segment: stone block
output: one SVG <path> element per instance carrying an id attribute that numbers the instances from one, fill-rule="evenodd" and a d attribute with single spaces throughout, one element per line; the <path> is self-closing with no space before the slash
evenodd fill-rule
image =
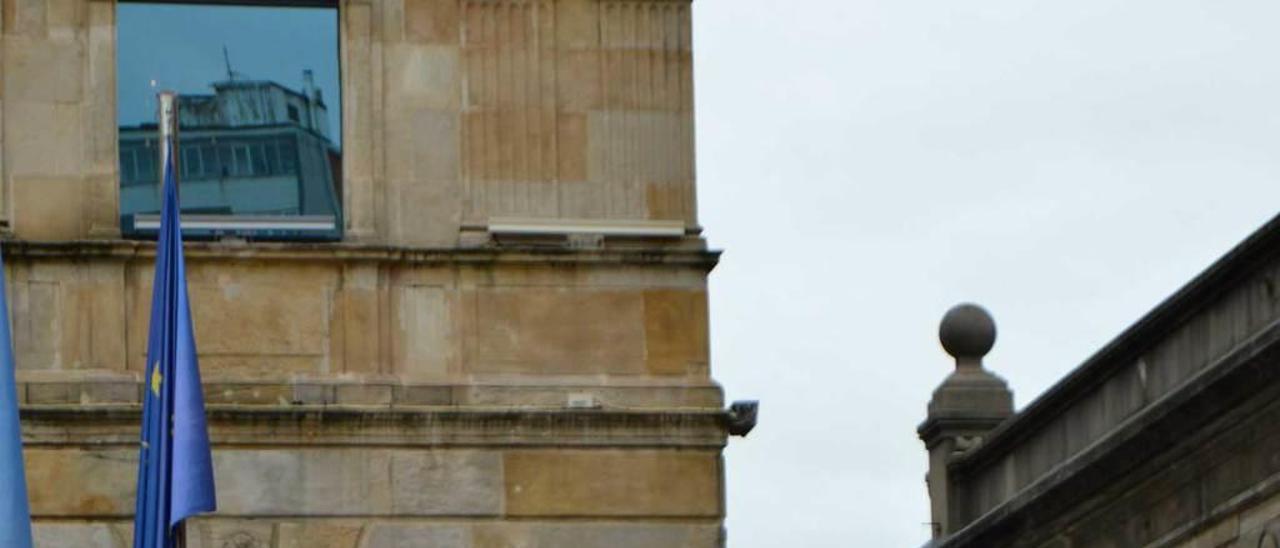
<path id="1" fill-rule="evenodd" d="M 706 292 L 663 289 L 646 291 L 644 295 L 646 345 L 646 362 L 649 372 L 656 375 L 672 375 L 707 374 L 709 349 Z"/>
<path id="2" fill-rule="evenodd" d="M 59 349 L 61 345 L 61 295 L 59 283 L 29 279 L 24 269 L 15 269 L 12 285 L 11 306 L 11 323 L 16 364 L 18 370 L 50 370 L 60 365 Z"/>
<path id="3" fill-rule="evenodd" d="M 74 39 L 82 30 L 88 3 L 83 0 L 44 0 L 47 4 L 46 11 L 46 20 L 48 35 L 52 38 L 63 40 Z"/>
<path id="4" fill-rule="evenodd" d="M 219 511 L 228 515 L 283 516 L 328 516 L 386 514 L 391 509 L 391 487 L 389 483 L 390 458 L 385 450 L 332 448 L 321 451 L 299 449 L 218 449 L 214 453 L 215 476 L 219 498 Z"/>
<path id="5" fill-rule="evenodd" d="M 85 230 L 82 221 L 81 208 L 84 195 L 84 185 L 81 179 L 69 177 L 15 176 L 12 180 L 12 194 L 14 202 L 14 232 L 23 239 L 38 240 L 61 240 L 78 239 L 84 236 Z M 18 154 L 37 153 L 34 151 L 23 151 Z M 56 154 L 51 150 L 40 154 Z M 10 146 L 9 151 L 15 150 Z"/>
<path id="6" fill-rule="evenodd" d="M 62 382 L 39 382 L 26 384 L 27 392 L 27 402 L 33 404 L 79 403 L 79 387 L 78 383 Z"/>
<path id="7" fill-rule="evenodd" d="M 396 451 L 391 458 L 392 511 L 397 516 L 495 516 L 501 513 L 503 491 L 501 454 L 495 451 L 465 450 L 434 450 L 430 451 Z"/>
<path id="8" fill-rule="evenodd" d="M 593 0 L 562 0 L 555 3 L 556 9 L 555 17 L 557 26 L 556 39 L 557 46 L 564 49 L 577 49 L 598 47 L 600 39 L 600 28 L 599 7 L 601 3 Z"/>
<path id="9" fill-rule="evenodd" d="M 456 178 L 452 180 L 422 181 L 389 181 L 387 193 L 390 197 L 388 221 L 392 241 L 399 245 L 440 248 L 451 247 L 456 244 L 461 223 L 462 186 Z"/>
<path id="10" fill-rule="evenodd" d="M 361 383 L 359 384 L 339 384 L 335 386 L 335 399 L 338 404 L 347 405 L 390 405 L 393 400 L 393 386 L 388 384 L 377 384 Z"/>
<path id="11" fill-rule="evenodd" d="M 599 402 L 606 402 L 609 407 L 638 408 L 668 407 L 719 409 L 723 408 L 723 395 L 719 386 L 638 386 L 634 387 L 529 385 L 489 385 L 469 384 L 459 386 L 454 395 L 454 403 L 458 405 L 564 407 L 572 394 L 583 393 L 593 394 Z"/>
<path id="12" fill-rule="evenodd" d="M 404 0 L 405 38 L 410 41 L 431 44 L 459 44 L 460 15 L 459 0 Z"/>
<path id="13" fill-rule="evenodd" d="M 459 65 L 460 52 L 458 46 L 441 46 L 404 43 L 388 47 L 387 77 L 390 95 L 389 100 L 393 105 L 413 106 L 453 111 L 459 108 L 462 88 Z M 394 121 L 400 114 L 398 108 L 395 113 L 388 116 L 388 122 Z"/>
<path id="14" fill-rule="evenodd" d="M 446 385 L 399 385 L 394 387 L 394 404 L 398 406 L 438 406 L 454 404 L 453 387 Z"/>
<path id="15" fill-rule="evenodd" d="M 368 273 L 365 268 L 348 268 L 348 275 L 344 280 L 344 287 L 338 292 L 337 303 L 339 310 L 342 333 L 341 340 L 335 341 L 341 348 L 343 363 L 342 371 L 352 373 L 375 373 L 381 370 L 380 339 L 370 334 L 381 333 L 380 294 L 375 281 L 372 287 L 366 287 L 360 279 Z M 369 270 L 376 276 L 377 270 Z"/>
<path id="16" fill-rule="evenodd" d="M 588 178 L 593 181 L 636 180 L 651 183 L 687 183 L 692 181 L 692 119 L 690 113 L 615 110 L 590 113 L 587 121 L 589 144 Z"/>
<path id="17" fill-rule="evenodd" d="M 504 478 L 506 490 L 506 513 L 510 516 L 614 516 L 721 517 L 720 464 L 716 453 L 654 450 L 508 450 L 504 463 Z"/>
<path id="18" fill-rule="evenodd" d="M 132 546 L 132 521 L 94 522 L 68 521 L 53 521 L 33 520 L 33 540 L 35 548 L 126 548 Z"/>
<path id="19" fill-rule="evenodd" d="M 293 394 L 290 403 L 314 405 L 331 404 L 336 402 L 336 397 L 334 387 L 328 384 L 299 382 L 292 383 Z"/>
<path id="20" fill-rule="evenodd" d="M 357 548 L 362 530 L 367 526 L 361 522 L 349 522 L 338 520 L 328 520 L 320 521 L 313 520 L 309 521 L 287 522 L 279 523 L 276 529 L 277 535 L 277 543 L 274 548 Z"/>
<path id="21" fill-rule="evenodd" d="M 85 58 L 83 42 L 79 40 L 52 40 L 17 38 L 7 38 L 4 43 L 5 75 L 4 82 L 6 99 L 22 102 L 61 103 L 69 104 L 78 102 L 84 97 L 83 66 Z M 65 151 L 57 151 L 66 159 Z M 70 156 L 77 160 L 80 156 Z"/>
<path id="22" fill-rule="evenodd" d="M 285 378 L 298 373 L 319 373 L 329 360 L 331 311 L 334 306 L 333 271 L 322 269 L 291 268 L 279 265 L 268 268 L 231 262 L 208 263 L 188 260 L 188 281 L 200 362 L 207 381 Z M 146 351 L 146 328 L 149 322 L 153 265 L 140 262 L 131 267 L 126 279 L 129 293 L 128 322 L 143 328 L 128 330 L 129 368 L 141 372 Z"/>
<path id="23" fill-rule="evenodd" d="M 127 335 L 125 281 L 125 269 L 118 263 L 98 262 L 85 265 L 76 286 L 82 308 L 80 321 L 84 327 L 82 334 L 87 353 L 84 360 L 84 367 L 92 369 L 123 371 L 125 367 Z"/>
<path id="24" fill-rule="evenodd" d="M 32 517 L 84 516 L 107 517 L 132 516 L 134 509 L 134 496 L 138 450 L 132 447 L 95 449 L 47 448 L 26 448 L 25 460 Z"/>
<path id="25" fill-rule="evenodd" d="M 672 523 L 603 523 L 581 522 L 548 522 L 534 523 L 506 522 L 502 523 L 484 523 L 476 525 L 474 548 L 558 548 L 562 547 L 585 548 L 719 548 L 723 546 L 720 526 L 704 524 Z"/>
<path id="26" fill-rule="evenodd" d="M 589 145 L 588 140 L 587 117 L 583 114 L 562 113 L 557 116 L 557 171 L 559 180 L 567 182 L 581 182 L 588 180 L 588 157 Z"/>
<path id="27" fill-rule="evenodd" d="M 271 522 L 259 520 L 235 519 L 228 519 L 211 516 L 195 518 L 187 522 L 187 548 L 274 548 L 273 539 L 274 526 Z"/>
<path id="28" fill-rule="evenodd" d="M 80 403 L 92 404 L 113 403 L 137 403 L 141 401 L 141 383 L 129 380 L 110 380 L 92 379 L 81 384 Z"/>
<path id="29" fill-rule="evenodd" d="M 204 382 L 205 403 L 212 404 L 228 403 L 249 404 L 282 405 L 292 403 L 294 399 L 295 391 L 293 386 L 286 384 Z"/>
<path id="30" fill-rule="evenodd" d="M 404 21 L 405 17 L 404 6 L 405 0 L 379 0 L 378 6 L 381 17 L 377 35 L 378 41 L 385 47 L 393 46 L 404 41 L 405 37 L 405 28 Z"/>
<path id="31" fill-rule="evenodd" d="M 5 0 L 3 8 L 5 34 L 24 36 L 42 36 L 46 33 L 47 7 L 46 0 Z"/>
<path id="32" fill-rule="evenodd" d="M 393 356 L 395 372 L 408 378 L 441 378 L 448 375 L 450 364 L 457 361 L 456 343 L 458 339 L 454 329 L 454 320 L 448 296 L 443 288 L 432 286 L 403 286 L 394 289 L 395 324 L 393 328 Z"/>
<path id="33" fill-rule="evenodd" d="M 271 284 L 248 283 L 226 280 L 219 284 L 189 283 L 193 317 L 196 329 L 197 345 L 202 357 L 224 355 L 301 356 L 323 356 L 329 331 L 328 309 L 332 305 L 329 288 L 305 279 L 295 279 Z"/>
<path id="34" fill-rule="evenodd" d="M 458 155 L 459 131 L 458 115 L 454 112 L 443 110 L 424 110 L 415 113 L 412 139 L 420 143 L 421 147 L 414 156 L 413 173 L 416 179 L 432 182 L 442 182 L 457 181 L 460 175 L 460 168 Z M 451 215 L 437 214 L 436 219 L 447 218 Z M 430 206 L 430 202 L 417 204 L 423 206 Z"/>
<path id="35" fill-rule="evenodd" d="M 601 81 L 600 70 L 601 51 L 594 49 L 574 50 L 562 50 L 558 52 L 556 71 L 557 84 L 556 89 L 557 106 L 562 112 L 583 113 L 603 107 L 601 92 L 604 85 Z"/>
<path id="36" fill-rule="evenodd" d="M 595 374 L 637 374 L 643 371 L 643 307 L 641 295 L 633 291 L 599 291 L 533 288 L 493 289 L 478 291 L 475 298 L 476 353 L 469 365 L 472 372 L 528 373 L 542 375 L 560 373 Z"/>
<path id="37" fill-rule="evenodd" d="M 648 219 L 663 220 L 682 220 L 690 224 L 696 224 L 693 191 L 693 185 L 686 183 L 654 183 L 646 185 L 646 209 Z"/>
<path id="38" fill-rule="evenodd" d="M 456 524 L 377 522 L 368 525 L 368 531 L 363 541 L 359 544 L 359 548 L 413 548 L 420 547 L 443 548 L 472 548 L 472 544 L 469 529 L 466 525 Z"/>

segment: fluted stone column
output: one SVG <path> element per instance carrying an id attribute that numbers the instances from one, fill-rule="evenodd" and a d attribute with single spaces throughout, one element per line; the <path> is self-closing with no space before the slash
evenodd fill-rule
<path id="1" fill-rule="evenodd" d="M 934 539 L 944 537 L 959 529 L 956 508 L 957 499 L 947 467 L 953 458 L 980 445 L 986 435 L 1012 414 L 1012 393 L 1003 379 L 983 368 L 982 359 L 993 346 L 996 336 L 995 324 L 989 313 L 978 305 L 966 303 L 955 306 L 946 313 L 940 325 L 939 336 L 942 346 L 956 361 L 955 369 L 934 392 L 928 406 L 927 419 L 918 427 L 918 433 L 929 453 L 929 470 L 926 479 L 930 496 Z"/>

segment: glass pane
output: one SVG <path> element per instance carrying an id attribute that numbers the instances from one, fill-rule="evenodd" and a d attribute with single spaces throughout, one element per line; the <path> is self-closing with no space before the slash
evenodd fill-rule
<path id="1" fill-rule="evenodd" d="M 248 216 L 282 216 L 268 228 L 211 230 L 187 235 L 216 237 L 231 234 L 256 238 L 335 238 L 340 235 L 341 119 L 338 53 L 337 8 L 242 6 L 208 3 L 151 3 L 119 2 L 118 7 L 118 104 L 122 227 L 127 235 L 152 238 L 155 231 L 137 227 L 158 213 L 157 140 L 156 93 L 169 89 L 179 94 L 179 169 L 181 206 L 184 215 L 224 215 L 231 219 Z M 330 218 L 332 230 L 317 232 L 313 219 Z M 288 218 L 307 217 L 307 229 L 291 229 Z"/>

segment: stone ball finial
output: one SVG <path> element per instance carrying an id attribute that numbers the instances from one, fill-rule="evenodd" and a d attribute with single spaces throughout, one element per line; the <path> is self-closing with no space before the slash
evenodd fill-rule
<path id="1" fill-rule="evenodd" d="M 983 307 L 970 303 L 963 303 L 953 307 L 944 315 L 939 328 L 939 339 L 946 352 L 956 359 L 958 365 L 969 363 L 980 364 L 982 359 L 993 346 L 996 338 L 996 327 L 992 317 Z"/>

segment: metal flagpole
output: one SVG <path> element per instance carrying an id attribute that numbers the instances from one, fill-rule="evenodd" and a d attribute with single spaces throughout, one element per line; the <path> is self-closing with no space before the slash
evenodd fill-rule
<path id="1" fill-rule="evenodd" d="M 178 146 L 178 96 L 176 92 L 170 91 L 163 91 L 158 94 L 158 115 L 160 138 L 159 155 L 157 165 L 159 170 L 157 180 L 163 185 L 164 176 L 163 171 L 169 147 L 173 147 L 174 176 L 175 184 L 179 186 L 180 176 Z"/>
<path id="2" fill-rule="evenodd" d="M 178 96 L 176 92 L 170 91 L 163 91 L 158 94 L 158 116 L 160 137 L 158 162 L 159 172 L 157 180 L 160 181 L 160 193 L 163 194 L 165 181 L 164 168 L 170 157 L 173 162 L 173 179 L 176 193 L 179 183 L 179 176 L 178 109 Z M 185 548 L 187 544 L 185 522 L 181 522 L 173 530 L 174 548 Z M 171 146 L 174 154 L 169 156 Z M 181 216 L 180 207 L 176 215 Z"/>

